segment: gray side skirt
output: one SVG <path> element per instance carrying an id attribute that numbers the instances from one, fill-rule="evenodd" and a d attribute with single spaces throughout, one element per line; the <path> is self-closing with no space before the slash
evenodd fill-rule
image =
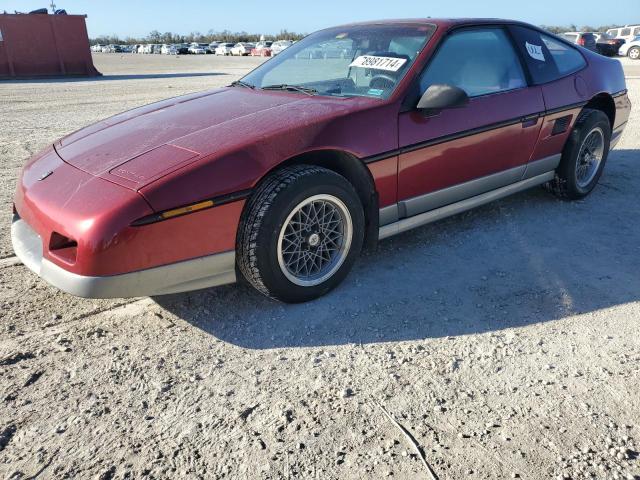
<path id="1" fill-rule="evenodd" d="M 434 192 L 405 200 L 384 208 L 380 210 L 380 223 L 379 238 L 382 239 L 393 235 L 461 212 L 492 201 L 544 183 L 554 178 L 554 170 L 559 163 L 561 155 L 557 154 L 531 163 Z"/>

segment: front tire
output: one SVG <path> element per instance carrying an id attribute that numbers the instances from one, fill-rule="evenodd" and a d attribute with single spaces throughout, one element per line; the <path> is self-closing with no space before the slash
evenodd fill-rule
<path id="1" fill-rule="evenodd" d="M 634 60 L 638 60 L 640 57 L 640 48 L 638 47 L 633 47 L 629 49 L 628 53 L 628 57 Z"/>
<path id="2" fill-rule="evenodd" d="M 556 178 L 549 183 L 550 190 L 560 198 L 571 200 L 584 198 L 595 188 L 603 171 L 609 152 L 611 133 L 611 128 L 609 120 L 606 114 L 599 110 L 585 109 L 580 115 L 564 147 L 560 163 L 556 171 Z"/>
<path id="3" fill-rule="evenodd" d="M 362 205 L 352 185 L 342 176 L 330 170 L 318 166 L 299 165 L 282 169 L 265 179 L 252 196 L 246 207 L 239 227 L 237 241 L 237 262 L 239 269 L 250 284 L 263 294 L 287 303 L 305 302 L 322 296 L 337 286 L 347 275 L 361 250 L 364 236 L 364 215 Z"/>

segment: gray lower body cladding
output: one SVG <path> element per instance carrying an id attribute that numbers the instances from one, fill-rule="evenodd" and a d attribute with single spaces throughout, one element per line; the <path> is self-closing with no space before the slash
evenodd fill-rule
<path id="1" fill-rule="evenodd" d="M 490 202 L 549 181 L 554 178 L 554 171 L 560 161 L 561 155 L 557 154 L 520 166 L 430 193 L 404 200 L 380 210 L 380 221 L 379 238 L 382 239 L 393 235 L 464 211 Z"/>

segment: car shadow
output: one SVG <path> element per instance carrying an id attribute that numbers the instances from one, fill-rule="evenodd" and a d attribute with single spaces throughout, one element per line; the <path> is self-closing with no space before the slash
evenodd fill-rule
<path id="1" fill-rule="evenodd" d="M 94 76 L 72 76 L 64 77 L 60 76 L 52 77 L 27 78 L 19 79 L 0 79 L 0 83 L 4 84 L 47 83 L 63 83 L 86 82 L 119 81 L 134 80 L 157 79 L 190 78 L 230 75 L 228 73 L 216 72 L 186 72 L 184 73 L 163 73 L 141 74 L 122 74 Z"/>
<path id="2" fill-rule="evenodd" d="M 636 301 L 640 298 L 640 211 L 636 196 L 637 186 L 640 182 L 640 150 L 620 150 L 612 152 L 604 175 L 595 191 L 585 200 L 570 202 L 558 200 L 543 189 L 537 188 L 381 242 L 377 250 L 363 255 L 343 284 L 325 297 L 305 304 L 287 305 L 269 299 L 243 284 L 154 298 L 159 305 L 198 328 L 224 341 L 249 349 L 316 346 L 400 341 L 483 333 L 554 320 Z"/>

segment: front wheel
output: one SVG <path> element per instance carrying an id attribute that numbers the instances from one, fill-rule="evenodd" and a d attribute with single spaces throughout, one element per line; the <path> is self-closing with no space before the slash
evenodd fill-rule
<path id="1" fill-rule="evenodd" d="M 638 60 L 640 57 L 640 48 L 638 47 L 633 47 L 629 49 L 628 53 L 628 57 L 634 60 Z"/>
<path id="2" fill-rule="evenodd" d="M 609 151 L 611 134 L 611 128 L 609 120 L 606 114 L 599 110 L 585 109 L 579 117 L 564 147 L 560 163 L 556 171 L 556 178 L 550 182 L 549 187 L 558 197 L 566 199 L 579 199 L 588 195 L 596 186 L 604 168 Z"/>
<path id="3" fill-rule="evenodd" d="M 364 215 L 362 205 L 352 185 L 341 175 L 321 167 L 301 165 L 285 168 L 273 174 L 262 182 L 247 205 L 239 228 L 237 242 L 237 261 L 239 269 L 252 286 L 267 296 L 289 303 L 309 301 L 325 294 L 334 288 L 345 278 L 360 252 L 364 235 Z"/>

